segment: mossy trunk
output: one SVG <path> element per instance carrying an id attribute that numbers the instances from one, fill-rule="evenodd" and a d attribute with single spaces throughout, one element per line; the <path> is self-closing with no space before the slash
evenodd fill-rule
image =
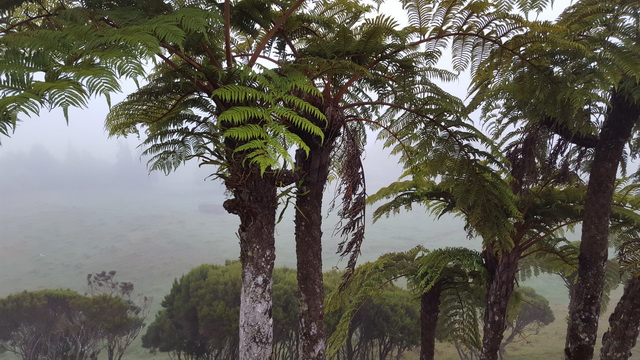
<path id="1" fill-rule="evenodd" d="M 623 294 L 609 320 L 609 330 L 603 335 L 600 360 L 628 360 L 632 355 L 631 350 L 635 347 L 640 330 L 640 278 L 633 277 L 626 284 Z"/>
<path id="2" fill-rule="evenodd" d="M 518 248 L 514 248 L 510 252 L 506 252 L 499 256 L 488 249 L 485 252 L 484 257 L 488 264 L 496 264 L 489 267 L 490 281 L 487 293 L 484 317 L 483 337 L 482 350 L 480 357 L 481 360 L 498 360 L 500 348 L 506 327 L 506 321 L 508 309 L 508 303 L 514 290 L 517 270 L 521 252 Z"/>
<path id="3" fill-rule="evenodd" d="M 271 358 L 273 343 L 272 301 L 272 274 L 275 258 L 275 241 L 274 237 L 277 202 L 277 190 L 274 180 L 268 177 L 262 177 L 257 170 L 253 168 L 240 176 L 234 177 L 235 182 L 226 184 L 233 190 L 234 198 L 225 202 L 225 209 L 231 213 L 239 215 L 240 225 L 238 231 L 241 252 L 240 257 L 242 265 L 242 279 L 239 330 L 239 360 L 266 360 Z"/>
<path id="4" fill-rule="evenodd" d="M 301 170 L 304 175 L 301 183 L 298 187 L 297 192 L 295 222 L 295 229 L 299 302 L 299 337 L 298 359 L 324 360 L 326 356 L 326 351 L 324 323 L 324 299 L 322 253 L 322 207 L 324 190 L 328 176 L 330 163 L 331 143 L 311 150 L 308 157 L 298 160 Z"/>
<path id="5" fill-rule="evenodd" d="M 569 306 L 569 318 L 565 349 L 565 360 L 591 360 L 593 356 L 597 333 L 601 300 L 605 276 L 605 265 L 608 255 L 608 243 L 611 206 L 619 162 L 622 157 L 625 144 L 629 141 L 633 127 L 640 115 L 640 105 L 633 105 L 623 94 L 613 91 L 607 115 L 602 127 L 598 144 L 595 149 L 584 206 L 579 260 L 578 277 Z"/>

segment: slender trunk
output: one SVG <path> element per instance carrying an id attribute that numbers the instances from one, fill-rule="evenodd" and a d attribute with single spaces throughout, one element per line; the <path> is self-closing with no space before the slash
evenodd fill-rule
<path id="1" fill-rule="evenodd" d="M 435 360 L 435 348 L 436 330 L 439 313 L 440 299 L 442 291 L 442 287 L 440 283 L 436 283 L 429 291 L 422 294 L 421 297 L 421 310 L 420 314 L 421 332 L 421 341 L 420 360 Z"/>
<path id="2" fill-rule="evenodd" d="M 601 360 L 624 360 L 629 359 L 631 355 L 631 351 L 635 345 L 640 331 L 640 278 L 633 277 L 626 284 L 623 294 L 609 320 L 609 329 L 604 335 L 602 341 L 603 345 L 600 357 Z"/>
<path id="3" fill-rule="evenodd" d="M 113 344 L 109 344 L 107 347 L 107 350 L 108 360 L 113 360 L 115 359 L 114 352 L 114 346 Z"/>
<path id="4" fill-rule="evenodd" d="M 512 324 L 510 325 L 512 330 L 508 337 L 503 341 L 502 341 L 499 353 L 499 359 L 501 360 L 505 360 L 506 358 L 506 346 L 511 343 L 512 343 L 515 338 L 520 332 L 515 330 L 515 325 Z"/>
<path id="5" fill-rule="evenodd" d="M 238 233 L 241 251 L 240 258 L 242 265 L 242 279 L 239 330 L 239 360 L 269 360 L 272 354 L 273 338 L 272 307 L 272 274 L 275 258 L 275 241 L 274 237 L 277 200 L 277 189 L 274 180 L 268 176 L 262 177 L 256 169 L 249 170 L 245 168 L 245 173 L 241 172 L 233 179 L 242 179 L 238 182 L 227 181 L 227 187 L 233 190 L 234 198 L 225 202 L 224 207 L 231 213 L 236 214 L 241 218 Z"/>
<path id="6" fill-rule="evenodd" d="M 584 207 L 577 283 L 575 284 L 574 295 L 570 300 L 569 319 L 565 348 L 565 360 L 589 360 L 593 358 L 594 346 L 596 341 L 601 299 L 604 283 L 605 264 L 608 254 L 609 219 L 618 166 L 622 156 L 624 147 L 630 138 L 633 126 L 640 116 L 640 105 L 634 105 L 627 100 L 624 95 L 614 91 L 611 98 L 608 113 L 602 127 L 599 142 L 595 149 Z"/>
<path id="7" fill-rule="evenodd" d="M 353 360 L 354 358 L 354 352 L 352 340 L 354 331 L 352 325 L 350 325 L 348 331 L 348 335 L 346 340 L 345 349 L 346 355 L 345 359 L 348 360 Z"/>
<path id="8" fill-rule="evenodd" d="M 506 327 L 506 322 L 508 307 L 508 303 L 514 290 L 515 284 L 515 279 L 521 252 L 518 248 L 514 248 L 509 252 L 504 252 L 501 257 L 489 250 L 485 250 L 485 258 L 493 257 L 493 261 L 487 261 L 490 263 L 495 263 L 495 269 L 489 269 L 491 276 L 487 296 L 484 316 L 483 339 L 483 346 L 480 360 L 497 360 L 499 355 L 500 347 Z"/>
<path id="9" fill-rule="evenodd" d="M 298 163 L 304 176 L 302 183 L 298 186 L 296 203 L 295 226 L 298 286 L 299 296 L 299 333 L 298 358 L 308 360 L 324 360 L 326 356 L 324 321 L 324 294 L 322 256 L 322 206 L 323 194 L 329 171 L 330 161 L 330 155 L 333 147 L 331 138 L 326 140 L 325 144 L 312 149 L 307 157 L 303 159 L 304 154 L 299 154 Z"/>

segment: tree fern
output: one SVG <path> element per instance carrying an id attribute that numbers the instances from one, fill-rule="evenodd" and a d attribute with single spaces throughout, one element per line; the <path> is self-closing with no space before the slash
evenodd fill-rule
<path id="1" fill-rule="evenodd" d="M 343 314 L 335 331 L 329 340 L 329 357 L 336 353 L 345 342 L 352 317 L 362 305 L 382 293 L 386 285 L 401 277 L 407 278 L 410 289 L 418 296 L 428 291 L 438 282 L 443 288 L 438 329 L 438 335 L 441 340 L 462 343 L 469 347 L 479 348 L 480 341 L 479 332 L 478 300 L 482 298 L 483 270 L 478 252 L 462 248 L 437 249 L 430 252 L 421 247 L 417 247 L 407 252 L 386 254 L 374 261 L 359 266 L 345 289 L 331 293 L 327 299 L 326 308 L 328 313 L 339 310 Z"/>
<path id="2" fill-rule="evenodd" d="M 342 315 L 336 329 L 328 341 L 327 357 L 332 358 L 343 345 L 346 339 L 352 317 L 366 299 L 381 293 L 385 285 L 399 278 L 410 274 L 413 261 L 420 252 L 425 251 L 420 246 L 404 253 L 392 253 L 381 256 L 377 261 L 360 265 L 354 273 L 348 286 L 342 289 L 338 289 L 327 296 L 325 303 L 325 311 L 329 313 L 340 310 Z"/>

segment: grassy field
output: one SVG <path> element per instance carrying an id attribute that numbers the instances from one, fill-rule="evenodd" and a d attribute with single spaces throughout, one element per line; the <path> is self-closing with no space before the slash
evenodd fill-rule
<path id="1" fill-rule="evenodd" d="M 224 195 L 215 186 L 201 186 L 189 191 L 141 191 L 102 193 L 41 192 L 4 197 L 0 210 L 0 296 L 24 290 L 51 288 L 66 288 L 83 291 L 86 274 L 106 270 L 118 270 L 118 280 L 134 282 L 138 292 L 155 297 L 151 317 L 160 307 L 161 298 L 169 291 L 174 279 L 201 263 L 223 263 L 225 259 L 238 258 L 239 248 L 235 232 L 238 219 L 225 213 L 221 207 Z M 415 212 L 369 224 L 361 261 L 371 260 L 386 252 L 407 250 L 419 244 L 432 248 L 447 246 L 478 246 L 477 242 L 466 240 L 460 223 L 451 219 L 433 223 L 422 211 Z M 566 291 L 559 280 L 551 277 L 532 279 L 527 284 L 549 299 L 557 320 L 537 334 L 508 347 L 508 359 L 561 359 L 566 327 Z M 292 224 L 286 218 L 277 228 L 277 266 L 295 266 Z M 331 237 L 336 218 L 328 217 L 325 227 L 324 260 L 326 268 L 343 267 L 345 263 L 334 254 L 339 238 Z M 136 343 L 130 350 L 126 359 L 167 359 L 161 355 L 150 355 Z M 454 349 L 446 344 L 438 344 L 438 360 L 457 359 Z M 417 359 L 417 353 L 408 353 L 405 359 Z M 199 211 L 206 205 L 207 212 Z M 603 322 L 600 329 L 607 328 Z"/>

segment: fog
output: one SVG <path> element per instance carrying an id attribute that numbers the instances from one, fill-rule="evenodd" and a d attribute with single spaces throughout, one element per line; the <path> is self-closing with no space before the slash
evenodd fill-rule
<path id="1" fill-rule="evenodd" d="M 195 162 L 189 162 L 170 175 L 147 171 L 146 159 L 141 157 L 137 138 L 123 139 L 108 138 L 102 124 L 108 109 L 102 101 L 96 100 L 90 104 L 90 109 L 71 111 L 69 125 L 59 112 L 44 113 L 38 118 L 24 119 L 10 138 L 2 138 L 0 149 L 0 270 L 3 274 L 0 284 L 0 297 L 19 291 L 49 288 L 69 288 L 82 291 L 85 274 L 110 269 L 118 270 L 122 280 L 133 281 L 142 292 L 160 299 L 168 292 L 174 279 L 203 263 L 222 263 L 227 259 L 238 259 L 239 247 L 236 235 L 238 218 L 223 211 L 222 204 L 227 197 L 221 181 L 208 178 L 215 168 L 205 166 L 200 169 Z M 372 260 L 389 251 L 404 251 L 421 244 L 433 247 L 446 246 L 451 236 L 465 239 L 461 224 L 423 221 L 428 216 L 421 211 L 401 218 L 385 219 L 375 225 L 369 224 L 361 261 Z M 390 157 L 373 134 L 364 154 L 368 194 L 395 180 L 402 170 L 397 158 Z M 276 232 L 276 265 L 295 267 L 295 252 L 293 224 L 293 207 L 289 207 Z M 325 218 L 323 256 L 326 269 L 347 264 L 335 253 L 341 238 L 333 233 L 338 219 L 334 213 Z M 335 183 L 328 186 L 327 207 L 334 187 Z"/>
<path id="2" fill-rule="evenodd" d="M 70 109 L 68 124 L 59 110 L 48 111 L 43 109 L 40 117 L 22 118 L 12 137 L 0 137 L 0 195 L 16 194 L 33 186 L 46 187 L 58 186 L 76 188 L 115 186 L 157 186 L 200 182 L 211 173 L 212 169 L 199 169 L 192 163 L 168 177 L 158 174 L 147 175 L 145 164 L 146 160 L 139 157 L 138 138 L 108 138 L 104 130 L 104 119 L 109 109 L 104 98 L 91 101 L 87 109 Z M 397 158 L 389 157 L 388 152 L 383 150 L 381 144 L 370 134 L 365 156 L 369 193 L 395 180 L 401 171 Z M 380 8 L 381 12 L 393 16 L 399 24 L 407 24 L 406 16 L 397 1 L 387 1 Z M 469 81 L 468 74 L 463 73 L 458 81 L 442 84 L 448 92 L 464 97 Z M 553 2 L 551 9 L 541 14 L 530 14 L 541 19 L 553 19 L 572 1 L 562 0 Z M 123 83 L 123 92 L 112 96 L 113 105 L 123 99 L 127 93 L 135 89 L 133 81 Z M 439 65 L 445 67 L 452 62 L 445 56 Z"/>
<path id="3" fill-rule="evenodd" d="M 167 188 L 176 187 L 180 188 L 205 186 L 219 188 L 220 192 L 224 191 L 219 181 L 213 181 L 206 179 L 216 170 L 209 166 L 199 168 L 194 161 L 188 162 L 176 171 L 167 176 L 160 172 L 148 172 L 146 164 L 148 159 L 140 156 L 139 141 L 135 136 L 128 138 L 109 138 L 104 130 L 103 122 L 108 109 L 97 100 L 90 103 L 90 110 L 72 111 L 68 125 L 62 115 L 55 112 L 44 114 L 38 118 L 28 118 L 19 123 L 13 135 L 0 139 L 0 196 L 18 197 L 22 194 L 37 191 L 75 191 L 129 189 L 163 187 Z M 401 170 L 396 157 L 390 157 L 373 134 L 365 152 L 365 161 L 369 191 L 376 190 L 397 178 Z"/>
<path id="4" fill-rule="evenodd" d="M 221 206 L 226 197 L 224 187 L 220 181 L 208 178 L 215 169 L 206 166 L 199 168 L 195 162 L 189 162 L 170 175 L 148 172 L 145 158 L 140 158 L 139 138 L 109 138 L 104 129 L 104 119 L 109 109 L 104 99 L 93 99 L 86 109 L 70 109 L 68 124 L 60 110 L 42 111 L 39 117 L 22 118 L 11 137 L 0 137 L 0 216 L 0 246 L 12 246 L 11 242 L 28 244 L 28 237 L 49 238 L 49 233 L 28 233 L 20 228 L 32 226 L 33 222 L 51 223 L 61 227 L 77 227 L 74 218 L 94 211 L 99 213 L 125 215 L 132 217 L 153 214 L 158 219 L 139 221 L 139 226 L 154 231 L 153 239 L 183 244 L 183 250 L 190 244 L 200 244 L 198 258 L 186 258 L 185 263 L 165 274 L 172 278 L 202 262 L 222 261 L 226 258 L 237 258 L 239 251 L 236 237 L 237 218 L 224 213 Z M 368 225 L 362 260 L 373 259 L 385 252 L 407 250 L 417 245 L 432 247 L 459 245 L 479 247 L 479 242 L 466 240 L 462 224 L 458 219 L 434 220 L 416 206 L 415 211 Z M 370 132 L 364 156 L 368 195 L 396 180 L 401 173 L 400 161 L 384 150 L 374 134 Z M 293 232 L 290 215 L 278 227 L 278 264 L 290 266 L 294 264 Z M 131 230 L 121 224 L 125 220 L 114 216 L 107 224 L 89 223 L 90 231 L 101 226 L 120 231 L 105 235 L 95 234 L 99 242 L 131 238 Z M 334 215 L 325 221 L 325 262 L 329 268 L 341 262 L 334 254 L 340 239 L 332 236 L 336 220 Z M 443 86 L 451 92 L 462 97 L 468 84 L 468 74 L 461 74 L 460 80 Z M 69 259 L 64 261 L 80 264 L 77 272 L 98 271 L 109 265 L 107 260 L 95 263 L 92 269 L 80 259 Z M 397 5 L 385 2 L 384 12 L 394 14 L 400 23 L 405 23 Z M 124 93 L 113 95 L 112 104 L 121 101 L 135 86 L 131 83 L 124 83 Z M 552 19 L 568 2 L 555 3 L 555 10 L 543 16 Z M 199 210 L 216 209 L 216 218 L 205 218 Z M 164 217 L 177 218 L 180 226 L 168 227 Z M 13 280 L 7 278 L 2 293 L 22 287 L 6 285 Z M 48 212 L 61 212 L 60 217 L 48 218 Z M 126 256 L 126 252 L 118 253 L 108 252 L 109 256 Z M 224 252 L 219 246 L 212 250 L 210 243 L 223 244 Z M 66 237 L 78 236 L 66 229 L 63 233 Z M 54 287 L 70 286 L 62 282 L 50 285 Z M 62 214 L 70 206 L 73 215 Z M 34 248 L 29 256 L 38 256 L 39 252 Z M 53 271 L 33 268 L 24 271 Z M 335 188 L 335 184 L 329 184 L 329 193 Z M 15 279 L 24 278 L 24 274 L 17 274 Z M 0 256 L 11 256 L 0 252 Z"/>

